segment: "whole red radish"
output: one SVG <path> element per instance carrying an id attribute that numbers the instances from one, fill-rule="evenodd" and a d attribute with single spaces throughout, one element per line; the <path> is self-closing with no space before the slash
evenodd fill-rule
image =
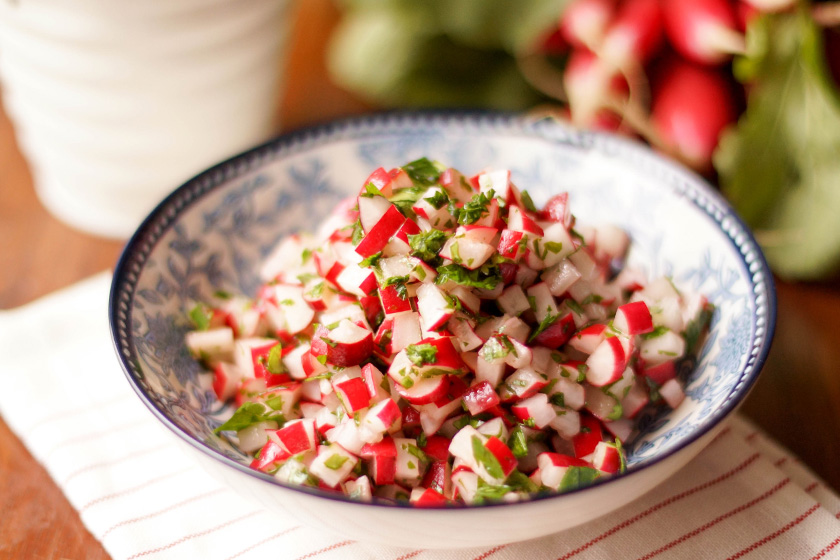
<path id="1" fill-rule="evenodd" d="M 634 68 L 639 68 L 647 62 L 659 49 L 663 39 L 662 14 L 658 0 L 628 0 L 623 2 L 617 14 L 605 33 L 604 38 L 598 53 L 610 66 L 625 72 Z"/>
<path id="2" fill-rule="evenodd" d="M 793 7 L 797 3 L 796 0 L 740 0 L 743 2 L 750 5 L 760 12 L 765 13 L 773 13 L 783 11 Z"/>
<path id="3" fill-rule="evenodd" d="M 627 94 L 627 86 L 625 81 L 607 64 L 590 51 L 581 49 L 575 49 L 570 57 L 564 72 L 564 84 L 570 107 L 572 121 L 579 126 L 593 127 L 597 124 L 603 127 L 609 121 L 605 121 L 606 108 L 614 105 L 616 100 L 624 99 Z"/>
<path id="4" fill-rule="evenodd" d="M 711 166 L 711 157 L 723 129 L 737 118 L 736 105 L 730 84 L 722 72 L 712 68 L 703 67 L 680 60 L 675 60 L 663 71 L 662 80 L 654 92 L 651 115 L 652 125 L 666 146 L 676 151 L 696 169 L 707 172 Z"/>
<path id="5" fill-rule="evenodd" d="M 608 25 L 612 19 L 616 8 L 616 0 L 573 0 L 565 9 L 561 17 L 559 28 L 562 37 L 571 45 L 577 48 L 593 48 L 600 44 Z"/>
<path id="6" fill-rule="evenodd" d="M 736 16 L 734 6 L 727 0 L 659 0 L 662 11 L 665 33 L 676 50 L 685 57 L 697 63 L 708 65 L 717 65 L 728 61 L 733 53 L 744 52 L 744 37 L 737 29 Z"/>

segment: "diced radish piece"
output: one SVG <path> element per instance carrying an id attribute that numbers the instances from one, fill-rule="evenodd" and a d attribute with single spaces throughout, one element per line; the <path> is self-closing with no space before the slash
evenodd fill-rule
<path id="1" fill-rule="evenodd" d="M 359 219 L 364 232 L 370 232 L 374 227 L 390 209 L 394 207 L 387 199 L 381 196 L 358 196 L 359 215 Z"/>
<path id="2" fill-rule="evenodd" d="M 375 405 L 366 413 L 362 421 L 362 426 L 363 430 L 370 433 L 377 441 L 386 432 L 394 431 L 398 429 L 402 418 L 402 414 L 396 402 L 390 398 L 386 398 Z"/>
<path id="3" fill-rule="evenodd" d="M 593 454 L 592 463 L 593 467 L 601 471 L 612 474 L 619 472 L 621 465 L 621 455 L 615 444 L 604 442 L 600 442 L 596 447 Z"/>
<path id="4" fill-rule="evenodd" d="M 296 334 L 304 330 L 312 322 L 315 312 L 304 299 L 302 286 L 298 286 L 283 284 L 277 284 L 274 289 L 275 291 L 275 297 L 279 307 L 283 312 L 286 329 L 289 334 Z"/>
<path id="5" fill-rule="evenodd" d="M 440 492 L 432 488 L 415 487 L 411 492 L 409 502 L 416 507 L 434 507 L 446 504 L 448 501 L 446 497 Z"/>
<path id="6" fill-rule="evenodd" d="M 476 241 L 466 237 L 452 237 L 446 241 L 439 254 L 442 257 L 448 259 L 469 269 L 473 270 L 481 267 L 496 251 L 495 247 L 489 244 Z"/>
<path id="7" fill-rule="evenodd" d="M 369 257 L 382 251 L 389 241 L 400 229 L 406 221 L 405 216 L 398 210 L 396 206 L 391 205 L 381 217 L 364 236 L 354 250 L 364 258 Z"/>
<path id="8" fill-rule="evenodd" d="M 482 172 L 478 177 L 478 185 L 481 193 L 487 194 L 492 190 L 498 196 L 506 196 L 510 187 L 510 170 L 503 169 Z"/>
<path id="9" fill-rule="evenodd" d="M 556 349 L 565 344 L 572 338 L 576 327 L 574 315 L 571 313 L 565 313 L 558 311 L 558 317 L 545 329 L 534 337 L 534 342 L 549 349 Z"/>
<path id="10" fill-rule="evenodd" d="M 537 372 L 533 369 L 529 367 L 523 367 L 515 371 L 504 380 L 500 393 L 500 397 L 505 401 L 526 399 L 539 391 L 548 384 L 548 380 L 546 376 Z"/>
<path id="11" fill-rule="evenodd" d="M 499 297 L 497 303 L 504 313 L 513 316 L 517 316 L 531 308 L 525 293 L 519 285 L 515 284 L 505 289 Z"/>
<path id="12" fill-rule="evenodd" d="M 542 237 L 544 233 L 543 229 L 532 219 L 528 216 L 517 206 L 513 206 L 509 208 L 508 219 L 508 229 L 515 231 L 522 232 L 531 236 Z"/>
<path id="13" fill-rule="evenodd" d="M 665 401 L 672 409 L 677 407 L 681 404 L 685 397 L 682 387 L 677 379 L 670 379 L 663 384 L 659 389 L 659 393 Z"/>
<path id="14" fill-rule="evenodd" d="M 595 256 L 596 260 L 605 260 L 624 259 L 628 249 L 630 241 L 629 236 L 625 230 L 611 224 L 600 225 L 596 229 L 596 235 Z"/>
<path id="15" fill-rule="evenodd" d="M 585 391 L 583 385 L 563 377 L 559 377 L 551 386 L 551 389 L 545 392 L 550 398 L 558 394 L 562 394 L 562 403 L 564 407 L 575 410 L 579 410 L 584 406 L 585 400 Z"/>
<path id="16" fill-rule="evenodd" d="M 344 492 L 349 498 L 365 502 L 368 502 L 372 500 L 372 490 L 370 480 L 367 476 L 362 476 L 354 480 L 347 480 L 344 484 Z"/>
<path id="17" fill-rule="evenodd" d="M 372 293 L 377 289 L 377 285 L 375 273 L 371 269 L 363 268 L 351 263 L 346 265 L 336 277 L 336 282 L 339 288 L 344 291 L 351 294 L 362 297 Z"/>
<path id="18" fill-rule="evenodd" d="M 549 425 L 563 438 L 569 440 L 579 433 L 581 428 L 580 415 L 577 411 L 570 409 L 554 406 L 556 415 Z"/>
<path id="19" fill-rule="evenodd" d="M 437 330 L 445 324 L 452 316 L 454 312 L 453 306 L 436 285 L 429 283 L 424 283 L 417 289 L 418 305 L 418 310 L 423 321 L 424 326 L 426 330 L 431 331 Z"/>
<path id="20" fill-rule="evenodd" d="M 643 383 L 637 379 L 636 381 L 621 401 L 624 418 L 635 418 L 639 413 L 649 402 L 649 395 Z"/>
<path id="21" fill-rule="evenodd" d="M 570 339 L 569 343 L 572 347 L 581 352 L 587 354 L 592 354 L 599 345 L 605 340 L 607 330 L 605 325 L 597 323 L 585 328 L 579 331 Z"/>
<path id="22" fill-rule="evenodd" d="M 472 385 L 467 392 L 463 395 L 463 400 L 470 414 L 477 415 L 490 409 L 499 404 L 500 399 L 493 387 L 486 380 Z"/>
<path id="23" fill-rule="evenodd" d="M 677 373 L 676 366 L 676 361 L 671 359 L 655 365 L 651 365 L 645 364 L 640 373 L 640 375 L 649 379 L 659 385 L 663 384 L 671 379 L 675 378 Z"/>
<path id="24" fill-rule="evenodd" d="M 541 323 L 549 316 L 557 316 L 557 307 L 554 298 L 550 292 L 548 286 L 545 282 L 540 282 L 528 288 L 527 293 L 529 298 L 532 298 L 533 304 L 533 308 L 537 321 Z"/>
<path id="25" fill-rule="evenodd" d="M 494 387 L 498 386 L 504 376 L 505 368 L 504 360 L 492 363 L 486 360 L 479 351 L 476 363 L 476 368 L 475 373 L 477 382 L 486 381 L 490 386 Z"/>
<path id="26" fill-rule="evenodd" d="M 542 279 L 547 285 L 551 294 L 556 297 L 561 297 L 576 282 L 581 279 L 581 274 L 570 260 L 566 259 L 554 266 L 544 271 L 541 276 Z"/>
<path id="27" fill-rule="evenodd" d="M 420 482 L 422 475 L 422 469 L 423 465 L 420 460 L 422 453 L 417 446 L 417 440 L 409 438 L 394 438 L 394 443 L 396 447 L 396 465 L 395 480 L 400 483 L 409 486 L 413 486 Z"/>
<path id="28" fill-rule="evenodd" d="M 259 457 L 254 459 L 250 464 L 251 468 L 265 472 L 269 472 L 275 468 L 283 461 L 292 456 L 277 443 L 273 441 L 268 441 L 260 450 Z"/>
<path id="29" fill-rule="evenodd" d="M 395 480 L 397 451 L 395 441 L 390 437 L 386 437 L 378 442 L 365 444 L 360 451 L 360 456 L 367 460 L 368 467 L 368 471 L 374 482 L 378 486 L 393 484 Z"/>
<path id="30" fill-rule="evenodd" d="M 356 376 L 355 378 L 343 379 L 337 382 L 333 380 L 333 387 L 341 402 L 349 416 L 353 417 L 355 413 L 369 406 L 371 398 L 364 380 Z"/>
<path id="31" fill-rule="evenodd" d="M 268 440 L 268 430 L 277 430 L 277 423 L 273 421 L 266 421 L 257 423 L 237 431 L 238 447 L 244 452 L 249 453 L 257 450 L 264 446 Z"/>
<path id="32" fill-rule="evenodd" d="M 581 415 L 581 430 L 579 434 L 573 438 L 574 452 L 576 457 L 583 459 L 592 454 L 597 446 L 597 444 L 603 440 L 603 436 L 601 424 L 599 420 L 589 415 Z"/>
<path id="33" fill-rule="evenodd" d="M 331 488 L 335 488 L 348 477 L 357 463 L 357 459 L 350 453 L 339 445 L 333 444 L 329 444 L 318 447 L 318 454 L 311 464 L 309 468 L 310 473 L 317 477 L 326 485 Z"/>
<path id="34" fill-rule="evenodd" d="M 615 438 L 623 443 L 629 439 L 633 430 L 633 425 L 632 421 L 626 418 L 613 421 L 603 422 L 604 428 Z"/>
<path id="35" fill-rule="evenodd" d="M 453 468 L 452 482 L 457 492 L 454 497 L 458 497 L 468 504 L 472 503 L 475 499 L 478 487 L 479 476 L 470 470 L 462 470 L 455 473 Z"/>
<path id="36" fill-rule="evenodd" d="M 533 420 L 535 426 L 541 429 L 549 425 L 556 416 L 556 413 L 548 399 L 547 395 L 543 393 L 536 394 L 511 406 L 510 410 L 516 417 L 523 421 Z"/>
<path id="37" fill-rule="evenodd" d="M 231 328 L 224 327 L 209 330 L 188 332 L 185 337 L 185 343 L 193 356 L 210 362 L 229 360 L 233 357 L 234 347 L 234 334 Z"/>
<path id="38" fill-rule="evenodd" d="M 214 369 L 213 390 L 219 400 L 223 402 L 228 400 L 234 396 L 237 387 L 242 379 L 242 375 L 240 371 L 233 363 L 220 362 Z"/>
<path id="39" fill-rule="evenodd" d="M 449 321 L 447 325 L 457 341 L 457 346 L 460 352 L 467 352 L 481 346 L 484 341 L 478 337 L 468 321 L 462 316 L 456 314 Z"/>
<path id="40" fill-rule="evenodd" d="M 449 295 L 456 298 L 461 303 L 462 307 L 473 313 L 479 313 L 481 304 L 481 301 L 470 289 L 463 286 L 456 286 L 449 290 Z"/>
<path id="41" fill-rule="evenodd" d="M 277 438 L 283 446 L 289 455 L 294 455 L 315 449 L 317 442 L 316 435 L 316 423 L 314 418 L 312 419 L 304 419 L 292 420 L 288 422 L 280 429 L 275 432 Z"/>
<path id="42" fill-rule="evenodd" d="M 608 421 L 617 420 L 622 417 L 622 408 L 618 399 L 613 395 L 599 388 L 589 385 L 584 386 L 585 394 L 585 408 L 594 416 L 602 421 Z"/>
<path id="43" fill-rule="evenodd" d="M 368 193 L 367 186 L 370 185 L 378 190 L 386 197 L 390 197 L 393 190 L 392 184 L 393 180 L 389 173 L 382 167 L 379 167 L 370 174 L 363 184 L 359 194 L 364 195 Z"/>
<path id="44" fill-rule="evenodd" d="M 468 202 L 476 192 L 459 171 L 453 168 L 448 168 L 440 174 L 438 182 L 448 195 L 450 199 L 460 202 Z"/>
<path id="45" fill-rule="evenodd" d="M 586 361 L 587 368 L 586 375 L 587 381 L 596 387 L 601 387 L 612 383 L 620 378 L 624 371 L 627 359 L 624 350 L 618 337 L 608 337 L 600 343 Z"/>
<path id="46" fill-rule="evenodd" d="M 504 229 L 501 234 L 499 242 L 497 246 L 497 251 L 500 256 L 510 259 L 513 261 L 518 261 L 525 254 L 527 238 L 523 232 Z"/>
<path id="47" fill-rule="evenodd" d="M 591 467 L 588 463 L 578 458 L 573 457 L 556 453 L 546 452 L 539 455 L 537 459 L 540 473 L 540 479 L 543 485 L 555 489 L 559 489 L 561 483 L 566 473 L 570 467 Z"/>
<path id="48" fill-rule="evenodd" d="M 647 305 L 644 301 L 636 301 L 618 307 L 613 323 L 614 328 L 627 335 L 635 335 L 648 333 L 654 330 L 652 318 Z"/>
<path id="49" fill-rule="evenodd" d="M 263 262 L 259 272 L 259 277 L 264 281 L 271 281 L 284 274 L 292 278 L 296 278 L 298 274 L 304 271 L 304 265 L 302 256 L 304 250 L 308 248 L 307 243 L 301 235 L 292 235 L 285 238 L 275 246 Z"/>
<path id="50" fill-rule="evenodd" d="M 398 380 L 395 388 L 401 397 L 410 403 L 417 405 L 429 404 L 434 402 L 444 396 L 449 386 L 449 377 L 444 375 L 430 377 L 422 377 L 415 381 L 411 381 L 411 387 L 406 387 Z M 403 383 L 408 378 L 402 378 Z"/>
<path id="51" fill-rule="evenodd" d="M 484 444 L 486 449 L 492 453 L 498 461 L 501 467 L 505 477 L 506 477 L 516 469 L 518 462 L 509 447 L 501 440 L 497 437 L 491 435 Z"/>
<path id="52" fill-rule="evenodd" d="M 371 355 L 373 350 L 373 336 L 371 331 L 352 322 L 348 319 L 342 319 L 334 329 L 330 330 L 324 325 L 319 325 L 311 341 L 311 352 L 314 357 L 325 356 L 326 362 L 341 367 L 353 366 L 361 363 Z"/>
<path id="53" fill-rule="evenodd" d="M 639 349 L 639 355 L 648 366 L 653 366 L 680 358 L 685 354 L 685 338 L 669 330 L 655 337 L 644 339 L 640 342 Z"/>
<path id="54" fill-rule="evenodd" d="M 394 284 L 379 288 L 378 293 L 382 305 L 382 309 L 387 317 L 400 313 L 412 310 L 410 299 L 405 293 L 401 293 Z"/>

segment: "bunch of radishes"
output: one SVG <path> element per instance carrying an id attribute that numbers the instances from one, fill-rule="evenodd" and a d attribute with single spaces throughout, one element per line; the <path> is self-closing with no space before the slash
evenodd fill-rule
<path id="1" fill-rule="evenodd" d="M 733 78 L 730 65 L 733 55 L 745 52 L 745 29 L 753 18 L 761 13 L 792 9 L 795 0 L 573 0 L 563 13 L 549 44 L 568 53 L 562 80 L 562 94 L 568 102 L 570 119 L 579 126 L 637 133 L 652 144 L 702 172 L 710 172 L 712 155 L 724 128 L 736 120 L 744 104 L 743 92 Z"/>

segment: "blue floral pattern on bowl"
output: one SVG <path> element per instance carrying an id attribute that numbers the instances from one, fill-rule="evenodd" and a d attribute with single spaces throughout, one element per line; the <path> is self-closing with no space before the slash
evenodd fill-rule
<path id="1" fill-rule="evenodd" d="M 627 447 L 630 472 L 666 456 L 708 432 L 740 403 L 754 382 L 769 349 L 775 318 L 775 298 L 771 275 L 754 239 L 723 199 L 701 179 L 633 142 L 607 135 L 577 131 L 557 123 L 503 114 L 397 113 L 350 120 L 286 135 L 231 159 L 195 177 L 162 202 L 129 242 L 116 270 L 111 298 L 111 325 L 118 355 L 133 386 L 154 413 L 175 431 L 209 453 L 217 453 L 243 465 L 250 459 L 213 431 L 232 411 L 215 400 L 210 378 L 189 355 L 182 340 L 189 327 L 185 310 L 219 290 L 253 294 L 258 286 L 257 265 L 279 239 L 296 231 L 313 231 L 338 201 L 354 193 L 372 168 L 397 166 L 425 155 L 472 174 L 488 166 L 510 168 L 515 183 L 529 191 L 538 206 L 556 192 L 569 191 L 573 211 L 582 224 L 614 223 L 625 228 L 634 240 L 629 260 L 652 276 L 670 275 L 678 287 L 706 294 L 715 307 L 710 329 L 695 366 L 687 375 L 686 400 L 676 411 L 651 413 L 640 420 L 639 432 Z"/>

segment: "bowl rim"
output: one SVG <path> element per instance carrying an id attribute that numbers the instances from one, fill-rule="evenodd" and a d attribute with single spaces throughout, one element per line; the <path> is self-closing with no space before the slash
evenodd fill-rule
<path id="1" fill-rule="evenodd" d="M 180 439 L 198 451 L 246 475 L 281 488 L 343 503 L 418 511 L 478 511 L 486 508 L 522 506 L 542 500 L 558 499 L 631 477 L 678 454 L 710 432 L 738 408 L 754 385 L 768 356 L 774 335 L 777 315 L 776 290 L 771 270 L 751 231 L 720 193 L 699 175 L 634 140 L 603 132 L 579 130 L 556 120 L 503 111 L 450 109 L 424 110 L 383 111 L 338 119 L 289 131 L 213 165 L 184 182 L 163 199 L 146 217 L 122 249 L 112 277 L 108 311 L 112 345 L 129 384 L 152 414 Z M 526 500 L 510 503 L 495 501 L 478 504 L 450 504 L 419 508 L 407 503 L 363 502 L 317 488 L 289 484 L 235 461 L 186 433 L 158 409 L 151 397 L 137 381 L 131 362 L 136 350 L 128 335 L 127 317 L 142 267 L 160 239 L 173 226 L 181 212 L 203 197 L 242 175 L 254 171 L 264 164 L 339 140 L 370 137 L 375 132 L 405 133 L 403 128 L 422 127 L 433 129 L 440 125 L 466 124 L 502 130 L 512 129 L 527 137 L 553 142 L 574 142 L 575 147 L 596 149 L 608 155 L 615 154 L 639 160 L 679 179 L 681 195 L 688 197 L 692 205 L 712 219 L 740 255 L 751 289 L 752 301 L 764 315 L 763 334 L 757 335 L 755 319 L 751 324 L 751 337 L 747 360 L 741 371 L 741 378 L 714 412 L 700 422 L 694 431 L 677 445 L 641 463 L 628 466 L 624 473 L 600 479 L 589 485 L 561 493 L 538 494 Z M 729 220 L 728 228 L 723 226 L 723 220 Z"/>

